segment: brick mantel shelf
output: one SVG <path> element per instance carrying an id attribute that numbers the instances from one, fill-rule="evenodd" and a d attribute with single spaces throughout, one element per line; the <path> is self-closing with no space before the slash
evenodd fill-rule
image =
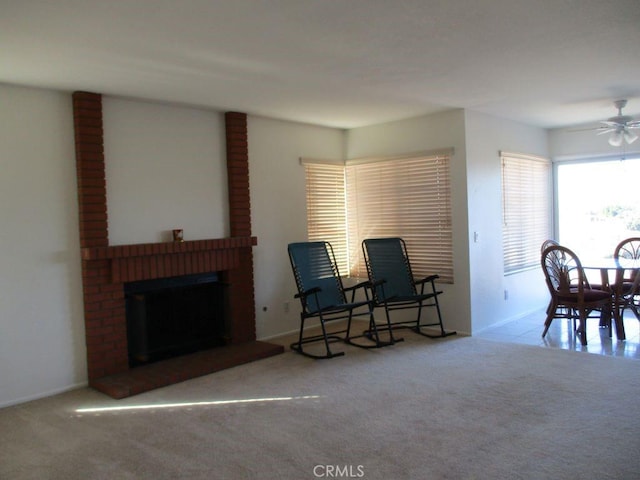
<path id="1" fill-rule="evenodd" d="M 86 261 L 99 260 L 105 260 L 109 261 L 112 283 L 127 282 L 215 271 L 224 271 L 238 268 L 240 261 L 240 253 L 243 248 L 257 245 L 257 237 L 229 237 L 229 238 L 197 240 L 193 241 L 137 244 L 102 247 L 89 247 L 81 249 L 82 259 Z"/>

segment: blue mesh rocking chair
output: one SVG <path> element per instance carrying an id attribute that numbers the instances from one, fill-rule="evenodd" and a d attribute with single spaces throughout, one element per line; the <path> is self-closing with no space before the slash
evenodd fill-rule
<path id="1" fill-rule="evenodd" d="M 298 341 L 291 344 L 290 348 L 299 353 L 312 358 L 329 358 L 344 355 L 344 352 L 332 352 L 329 344 L 340 341 L 362 348 L 377 348 L 394 344 L 393 337 L 388 341 L 381 341 L 373 315 L 374 305 L 364 292 L 366 300 L 355 301 L 356 291 L 365 288 L 368 282 L 362 282 L 354 286 L 345 288 L 340 277 L 331 244 L 323 241 L 293 243 L 288 245 L 288 251 L 298 292 L 295 296 L 301 303 L 301 321 Z M 351 335 L 352 320 L 354 315 L 363 315 L 369 318 L 369 328 L 366 334 L 358 335 Z M 305 320 L 318 318 L 322 334 L 304 336 Z M 340 319 L 347 320 L 346 328 L 328 333 L 325 323 Z M 325 353 L 321 355 L 304 350 L 303 345 L 323 341 Z M 354 343 L 357 338 L 365 339 Z M 346 299 L 349 292 L 350 298 Z"/>
<path id="2" fill-rule="evenodd" d="M 456 334 L 455 331 L 444 331 L 438 296 L 444 292 L 436 290 L 435 281 L 440 276 L 432 275 L 418 280 L 414 279 L 404 239 L 397 238 L 388 238 L 366 239 L 361 243 L 363 251 L 370 283 L 370 290 L 376 307 L 384 307 L 387 319 L 388 328 L 408 328 L 419 334 L 432 338 L 438 338 Z M 391 322 L 390 311 L 412 309 L 417 309 L 416 319 Z M 436 321 L 425 323 L 422 314 L 423 307 L 435 307 Z M 439 333 L 435 334 L 422 330 L 426 328 L 433 331 L 432 327 L 436 327 Z M 379 329 L 387 328 L 383 326 Z"/>

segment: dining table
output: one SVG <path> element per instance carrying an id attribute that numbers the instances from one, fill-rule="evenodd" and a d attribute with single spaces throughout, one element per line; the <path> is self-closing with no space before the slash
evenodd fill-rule
<path id="1" fill-rule="evenodd" d="M 637 266 L 626 266 L 622 265 L 613 258 L 596 258 L 594 259 L 585 259 L 582 264 L 586 277 L 593 288 L 597 288 L 610 292 L 612 297 L 612 306 L 611 311 L 601 316 L 600 327 L 608 327 L 612 319 L 615 326 L 617 340 L 625 340 L 626 336 L 624 326 L 623 317 L 625 273 L 630 270 L 637 269 Z"/>

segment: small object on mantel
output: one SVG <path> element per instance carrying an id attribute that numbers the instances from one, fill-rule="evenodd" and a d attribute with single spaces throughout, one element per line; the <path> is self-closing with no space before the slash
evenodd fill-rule
<path id="1" fill-rule="evenodd" d="M 173 229 L 172 231 L 173 237 L 173 241 L 176 242 L 184 242 L 183 231 L 183 229 Z"/>

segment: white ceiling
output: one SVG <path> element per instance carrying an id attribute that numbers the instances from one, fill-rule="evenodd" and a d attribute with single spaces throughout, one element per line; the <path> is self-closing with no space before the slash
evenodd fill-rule
<path id="1" fill-rule="evenodd" d="M 349 128 L 426 114 L 452 108 L 464 108 L 547 128 L 595 122 L 614 115 L 613 99 L 629 98 L 625 114 L 640 115 L 640 0 L 103 0 L 0 0 L 0 82 L 68 90 L 81 90 L 227 110 L 336 127 Z"/>

